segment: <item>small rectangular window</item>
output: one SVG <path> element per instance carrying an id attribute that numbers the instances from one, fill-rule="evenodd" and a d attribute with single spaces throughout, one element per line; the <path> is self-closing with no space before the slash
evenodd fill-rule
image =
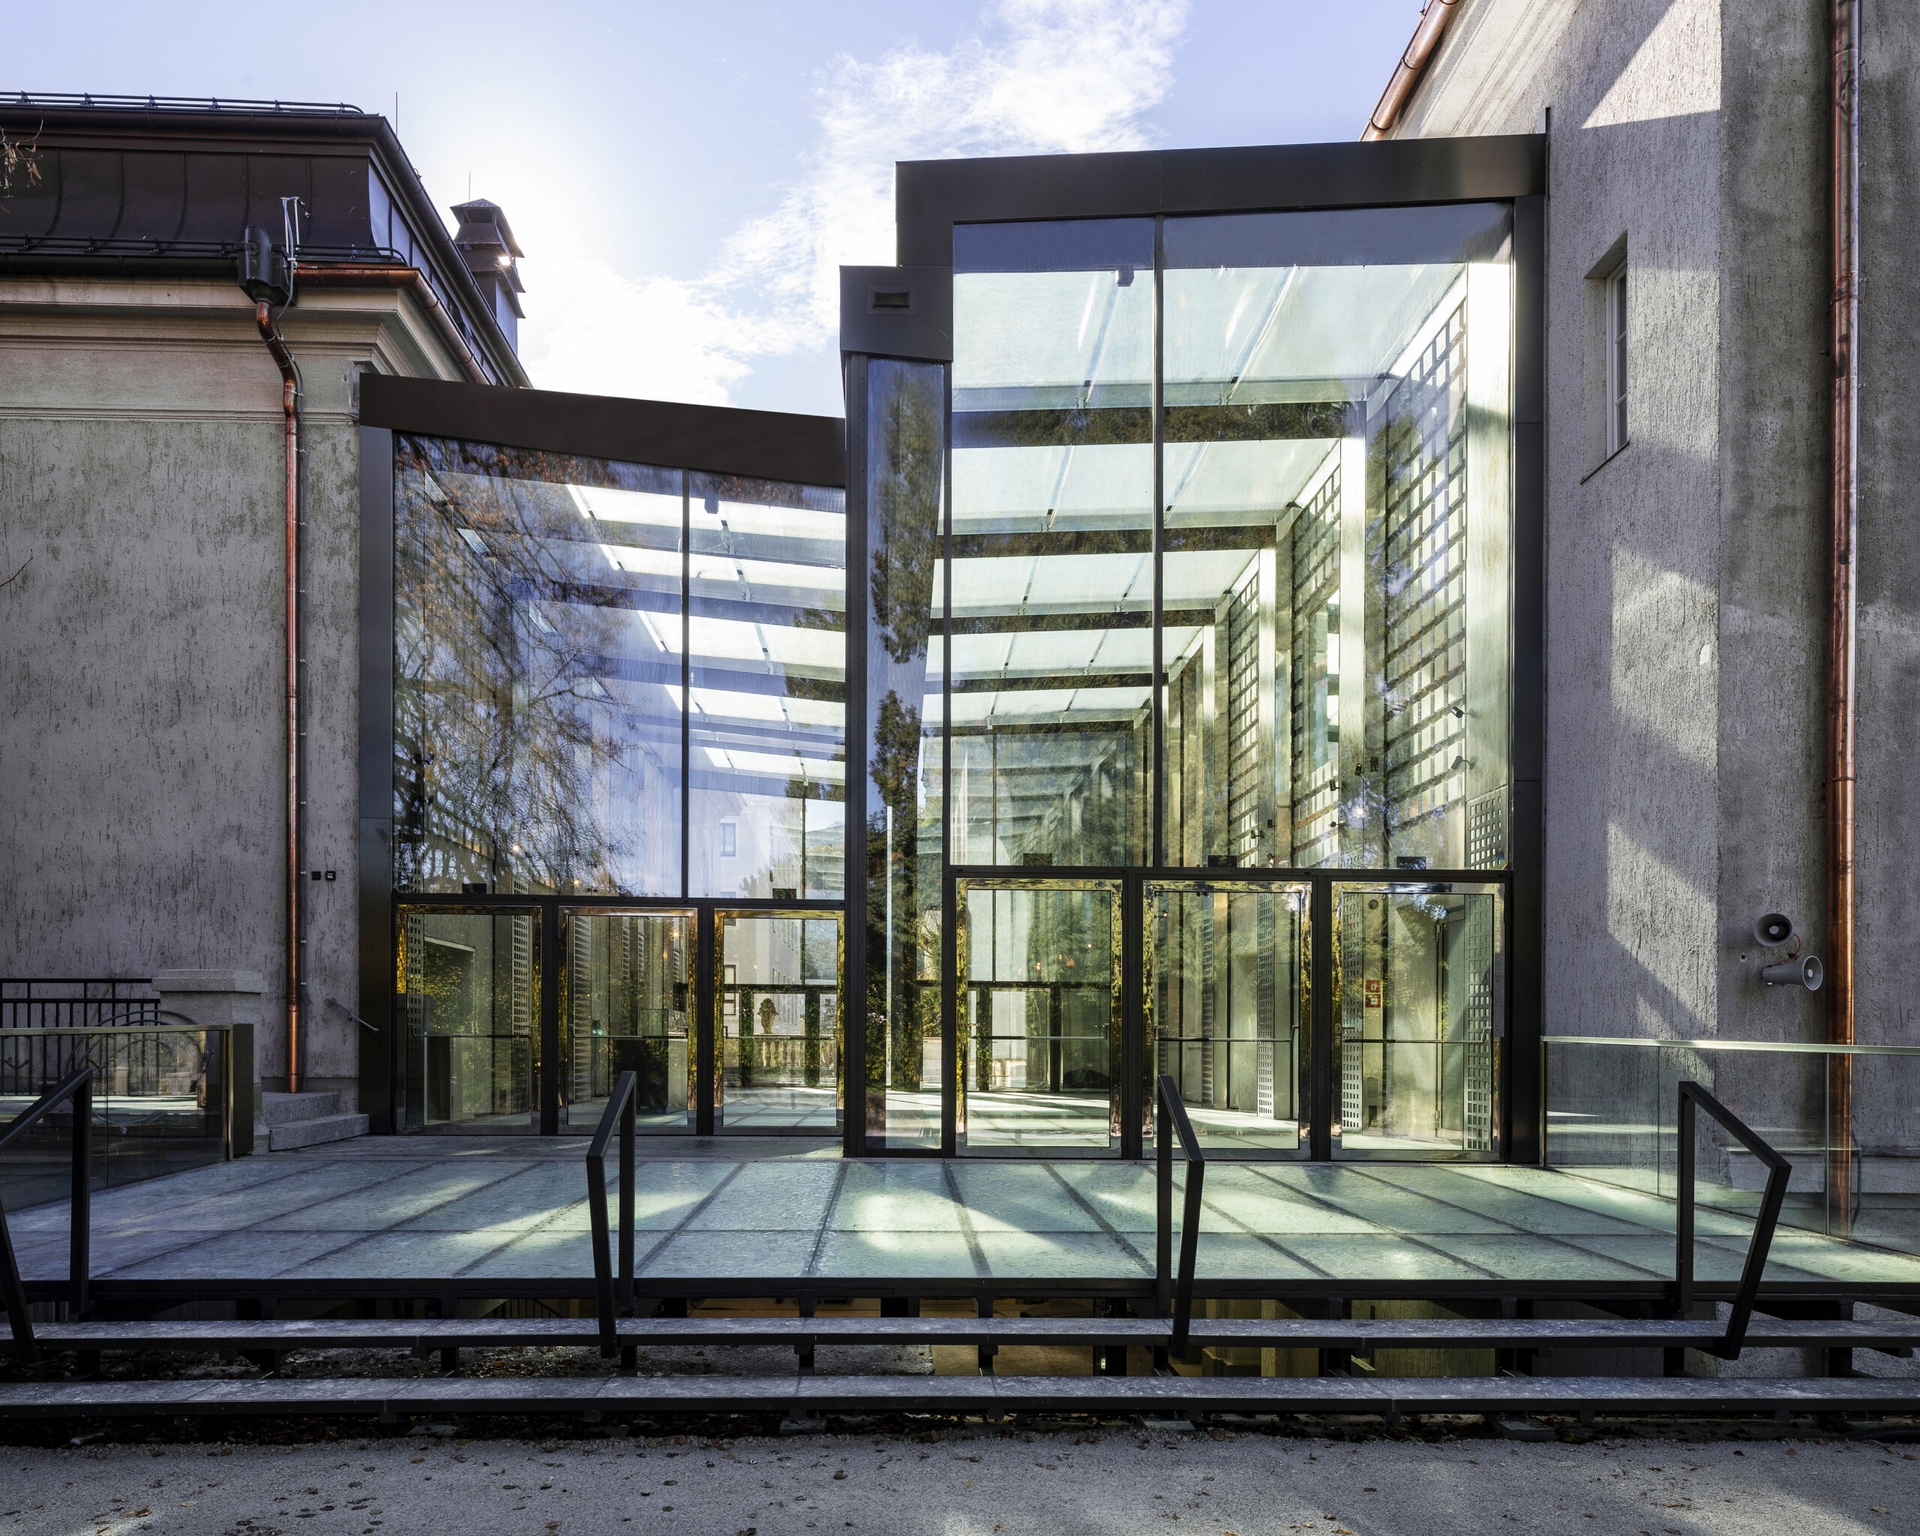
<path id="1" fill-rule="evenodd" d="M 721 856 L 729 858 L 737 856 L 737 838 L 736 823 L 728 821 L 720 824 L 721 845 L 720 850 Z"/>
<path id="2" fill-rule="evenodd" d="M 1606 318 L 1608 349 L 1607 383 L 1608 387 L 1607 454 L 1612 455 L 1627 444 L 1628 357 L 1627 352 L 1627 270 L 1624 264 L 1606 281 Z"/>

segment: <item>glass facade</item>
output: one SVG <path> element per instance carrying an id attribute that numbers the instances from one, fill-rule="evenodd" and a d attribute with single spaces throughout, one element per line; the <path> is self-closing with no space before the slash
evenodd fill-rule
<path id="1" fill-rule="evenodd" d="M 848 355 L 850 500 L 838 489 L 419 436 L 395 440 L 393 860 L 407 1124 L 592 1126 L 619 1072 L 635 1073 L 644 1130 L 842 1135 L 850 1152 L 1138 1156 L 1155 1143 L 1154 1085 L 1167 1078 L 1215 1154 L 1261 1157 L 1498 1157 L 1511 923 L 1515 306 L 1513 205 L 1494 203 L 952 225 L 951 356 Z"/>
<path id="2" fill-rule="evenodd" d="M 401 1027 L 400 1120 L 411 1128 L 592 1130 L 621 1071 L 635 1073 L 638 1127 L 652 1133 L 771 1127 L 831 1135 L 839 1109 L 840 900 L 845 882 L 846 535 L 843 490 L 427 437 L 397 436 L 394 479 L 393 886 L 397 899 L 394 1006 Z M 817 904 L 789 918 L 740 914 L 716 928 L 715 903 Z M 701 956 L 717 946 L 739 987 L 701 978 Z"/>
<path id="3" fill-rule="evenodd" d="M 838 896 L 844 880 L 845 523 L 844 492 L 431 438 L 400 437 L 395 446 L 394 884 L 397 892 L 800 899 Z"/>
<path id="4" fill-rule="evenodd" d="M 1514 244 L 1510 203 L 954 225 L 951 363 L 864 358 L 848 379 L 864 396 L 866 599 L 866 1135 L 870 1145 L 934 1147 L 929 1086 L 940 1061 L 951 1150 L 1119 1149 L 1152 1141 L 1152 1079 L 1171 1075 L 1200 1133 L 1220 1150 L 1268 1156 L 1489 1156 L 1497 1154 L 1512 766 Z M 928 447 L 946 410 L 946 468 Z"/>

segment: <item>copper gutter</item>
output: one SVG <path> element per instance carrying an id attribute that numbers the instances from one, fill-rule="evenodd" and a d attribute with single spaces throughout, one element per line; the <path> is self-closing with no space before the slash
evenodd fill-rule
<path id="1" fill-rule="evenodd" d="M 1831 1044 L 1855 1044 L 1856 771 L 1858 535 L 1860 184 L 1860 0 L 1830 0 L 1831 274 L 1832 278 L 1831 363 L 1830 537 L 1826 722 L 1826 1039 Z M 1851 1056 L 1828 1059 L 1828 1230 L 1835 1235 L 1849 1236 L 1855 1189 Z"/>
<path id="2" fill-rule="evenodd" d="M 1454 14 L 1458 0 L 1428 0 L 1409 43 L 1361 137 L 1364 142 L 1383 139 L 1393 127 L 1408 98 L 1421 78 Z"/>
<path id="3" fill-rule="evenodd" d="M 287 1092 L 299 1092 L 299 1051 L 302 963 L 300 878 L 302 874 L 299 659 L 300 570 L 299 545 L 299 382 L 293 359 L 265 301 L 256 306 L 256 325 L 284 381 L 282 400 L 285 425 L 285 589 L 287 846 L 286 851 L 286 920 L 287 980 L 286 1014 Z"/>
<path id="4" fill-rule="evenodd" d="M 361 288 L 394 288 L 411 292 L 429 315 L 440 338 L 454 354 L 457 364 L 469 382 L 488 385 L 495 381 L 484 370 L 420 270 L 403 266 L 344 263 L 314 266 L 303 262 L 298 271 L 302 287 Z"/>

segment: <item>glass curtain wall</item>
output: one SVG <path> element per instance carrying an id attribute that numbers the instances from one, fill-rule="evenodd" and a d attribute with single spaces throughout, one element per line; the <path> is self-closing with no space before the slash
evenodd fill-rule
<path id="1" fill-rule="evenodd" d="M 865 1133 L 870 1146 L 937 1151 L 941 1144 L 941 1097 L 944 1080 L 940 989 L 942 934 L 946 570 L 941 552 L 946 506 L 946 371 L 941 365 L 872 359 L 867 366 L 868 453 L 865 596 L 867 603 L 865 761 L 867 773 L 865 847 Z"/>
<path id="2" fill-rule="evenodd" d="M 1272 867 L 1491 868 L 1504 865 L 1508 750 L 1508 587 L 1511 298 L 1509 213 L 1503 204 L 1221 217 L 1165 220 L 1165 616 L 1168 863 Z"/>
<path id="3" fill-rule="evenodd" d="M 869 966 L 869 1072 L 930 978 L 938 943 L 978 914 L 938 910 L 928 858 L 938 831 L 949 871 L 985 902 L 988 872 L 1081 888 L 1096 871 L 1152 870 L 1144 939 L 1155 971 L 1149 1068 L 1174 1072 L 1208 1133 L 1274 1152 L 1304 1152 L 1313 1109 L 1304 1101 L 1307 940 L 1300 889 L 1239 890 L 1310 868 L 1377 872 L 1503 870 L 1509 857 L 1512 209 L 1490 204 L 955 226 L 947 566 L 933 546 L 941 485 L 928 464 L 916 499 L 883 489 L 931 430 L 940 366 L 871 362 L 868 410 L 875 629 L 868 746 L 879 818 L 870 831 L 870 933 L 887 935 L 885 965 Z M 1393 1028 L 1357 1040 L 1419 1039 L 1446 1067 L 1396 1069 L 1385 1098 L 1321 1107 L 1347 1152 L 1478 1155 L 1497 1077 L 1499 1013 L 1455 996 L 1469 971 L 1497 977 L 1502 914 L 1493 894 L 1461 886 L 1467 918 L 1412 917 L 1378 943 L 1398 956 Z M 977 1010 L 1013 1007 L 982 990 L 1050 967 L 1046 923 L 1028 922 L 1025 958 L 994 953 L 990 978 L 948 960 L 963 1093 L 975 1094 Z M 1325 941 L 1336 967 L 1355 954 L 1340 910 Z M 1416 953 L 1435 956 L 1448 979 L 1415 986 Z M 907 612 L 931 632 L 889 643 L 889 625 Z M 869 1131 L 892 1137 L 883 1091 L 868 1106 Z M 899 405 L 911 377 L 928 392 L 918 417 Z M 1452 911 L 1440 885 L 1426 907 Z M 939 667 L 942 619 L 952 665 Z"/>
<path id="4" fill-rule="evenodd" d="M 844 492 L 404 435 L 395 444 L 395 890 L 402 892 L 790 899 L 838 897 L 844 886 Z"/>
<path id="5" fill-rule="evenodd" d="M 690 477 L 689 635 L 692 664 L 689 695 L 690 895 L 781 900 L 836 898 L 844 891 L 845 523 L 842 491 L 696 474 Z"/>
<path id="6" fill-rule="evenodd" d="M 952 862 L 959 866 L 1134 866 L 1148 860 L 1155 586 L 1153 496 L 1154 224 L 1138 220 L 967 226 L 955 229 L 953 477 Z"/>
<path id="7" fill-rule="evenodd" d="M 403 437 L 396 441 L 395 550 L 395 889 L 402 892 L 681 895 L 684 475 L 675 470 L 512 450 L 465 442 Z"/>
<path id="8" fill-rule="evenodd" d="M 592 1125 L 619 1070 L 638 1074 L 644 1128 L 689 1131 L 698 1112 L 693 1082 L 701 1023 L 691 1002 L 695 915 L 667 903 L 699 898 L 802 902 L 839 899 L 845 880 L 845 523 L 843 491 L 406 435 L 396 437 L 394 641 L 394 891 L 402 898 L 396 984 L 406 1022 L 407 1123 L 540 1124 L 539 914 L 524 899 L 557 897 L 558 1015 L 549 1038 L 561 1125 Z M 514 912 L 404 904 L 410 895 L 521 900 Z M 830 1127 L 839 1053 L 825 1055 Z M 838 1002 L 828 1002 L 826 1029 L 838 1037 Z M 617 898 L 650 899 L 652 910 L 622 907 Z"/>

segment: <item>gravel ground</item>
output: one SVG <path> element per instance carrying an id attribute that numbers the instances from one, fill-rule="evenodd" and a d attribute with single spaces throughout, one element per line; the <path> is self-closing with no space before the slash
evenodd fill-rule
<path id="1" fill-rule="evenodd" d="M 905 1536 L 1052 1536 L 1182 1529 L 1247 1536 L 1480 1536 L 1504 1530 L 1589 1536 L 1841 1536 L 1920 1529 L 1920 1462 L 1902 1446 L 1740 1431 L 1741 1439 L 1631 1432 L 1570 1443 L 1515 1443 L 1481 1434 L 1348 1438 L 1222 1431 L 1179 1436 L 1108 1426 L 1047 1433 L 949 1425 L 939 1430 L 762 1438 L 580 1436 L 546 1439 L 462 1439 L 447 1425 L 438 1432 L 318 1443 L 91 1443 L 54 1450 L 0 1445 L 0 1536 L 141 1532 L 226 1536 L 389 1536 L 405 1533 L 687 1532 L 691 1536 L 777 1536 L 810 1530 Z"/>

